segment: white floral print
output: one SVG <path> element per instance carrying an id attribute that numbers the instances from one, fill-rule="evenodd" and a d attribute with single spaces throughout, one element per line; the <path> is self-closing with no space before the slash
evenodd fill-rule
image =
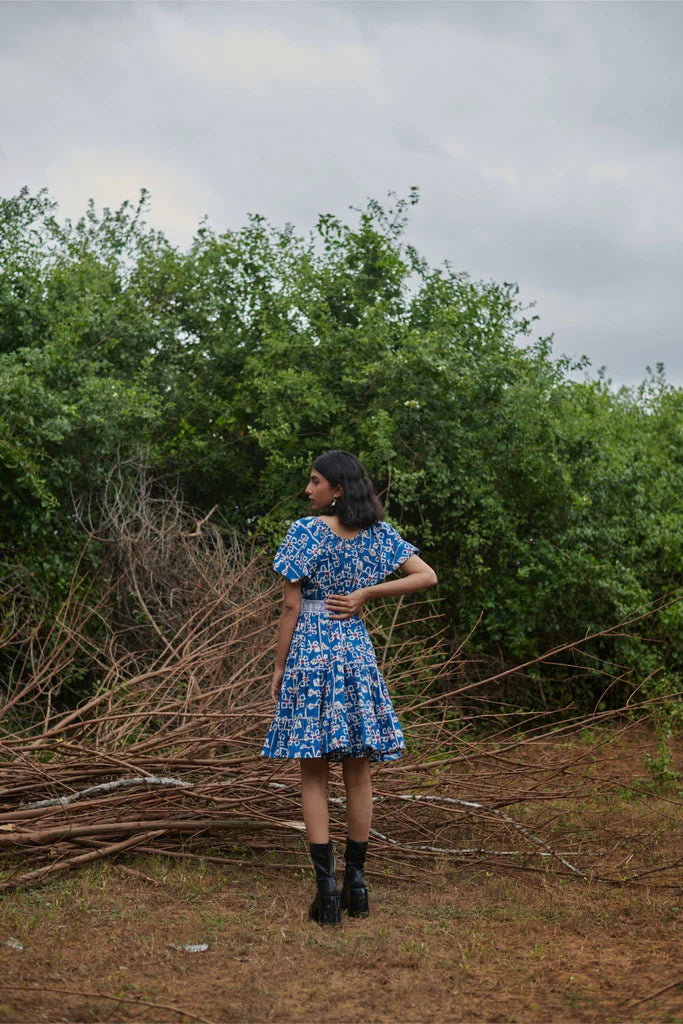
<path id="1" fill-rule="evenodd" d="M 277 758 L 301 758 L 324 757 L 332 760 L 365 756 L 374 761 L 397 759 L 405 748 L 403 734 L 381 674 L 367 629 L 359 617 L 333 621 L 318 605 L 312 608 L 308 602 L 320 602 L 330 594 L 348 594 L 359 588 L 380 582 L 418 550 L 387 523 L 377 522 L 350 539 L 340 538 L 319 517 L 309 516 L 292 523 L 273 561 L 274 569 L 291 581 L 302 580 L 302 607 L 292 639 L 275 716 L 265 740 L 262 755 Z"/>

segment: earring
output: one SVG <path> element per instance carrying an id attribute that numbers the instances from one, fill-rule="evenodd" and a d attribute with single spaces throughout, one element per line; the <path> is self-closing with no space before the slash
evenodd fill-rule
<path id="1" fill-rule="evenodd" d="M 330 507 L 333 509 L 335 509 L 337 504 L 337 499 L 335 498 L 333 498 Z"/>

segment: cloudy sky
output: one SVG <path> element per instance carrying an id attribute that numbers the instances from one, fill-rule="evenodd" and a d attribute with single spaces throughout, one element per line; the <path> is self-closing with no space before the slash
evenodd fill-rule
<path id="1" fill-rule="evenodd" d="M 204 213 L 216 230 L 241 227 L 248 211 L 307 230 L 322 211 L 350 217 L 349 207 L 418 185 L 422 201 L 412 212 L 408 236 L 432 264 L 445 260 L 478 278 L 519 282 L 523 300 L 536 302 L 539 334 L 554 333 L 556 354 L 587 355 L 619 385 L 639 382 L 647 365 L 664 362 L 670 381 L 683 385 L 681 314 L 683 286 L 683 3 L 443 2 L 198 2 L 0 3 L 0 196 L 46 186 L 66 216 L 79 216 L 91 195 L 99 205 L 117 205 L 146 187 L 152 194 L 151 223 L 185 246 Z"/>

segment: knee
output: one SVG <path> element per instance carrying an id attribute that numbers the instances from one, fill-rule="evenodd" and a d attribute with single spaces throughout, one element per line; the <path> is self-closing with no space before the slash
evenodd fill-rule
<path id="1" fill-rule="evenodd" d="M 361 763 L 350 765 L 344 765 L 343 779 L 346 790 L 367 790 L 371 783 L 369 763 L 366 761 Z"/>
<path id="2" fill-rule="evenodd" d="M 302 787 L 310 790 L 314 790 L 326 796 L 328 788 L 328 775 L 327 766 L 309 765 L 304 766 L 302 763 Z"/>

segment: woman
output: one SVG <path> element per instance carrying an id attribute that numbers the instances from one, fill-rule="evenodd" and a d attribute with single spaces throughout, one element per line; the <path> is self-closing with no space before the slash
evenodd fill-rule
<path id="1" fill-rule="evenodd" d="M 300 759 L 303 813 L 318 889 L 308 916 L 322 924 L 339 924 L 342 906 L 352 916 L 368 915 L 368 897 L 363 872 L 372 814 L 371 762 L 397 759 L 405 748 L 402 732 L 378 666 L 372 643 L 359 614 L 368 600 L 407 594 L 435 585 L 436 573 L 418 556 L 418 551 L 384 521 L 384 510 L 360 461 L 347 451 L 328 451 L 314 461 L 306 491 L 313 514 L 293 523 L 275 557 L 274 568 L 285 577 L 284 601 L 279 626 L 279 641 L 270 692 L 278 708 L 262 750 L 265 757 Z M 340 896 L 334 874 L 334 856 L 329 834 L 327 791 L 330 760 L 341 760 L 346 796 L 347 837 L 343 888 Z M 385 577 L 399 569 L 403 577 L 385 582 Z"/>

